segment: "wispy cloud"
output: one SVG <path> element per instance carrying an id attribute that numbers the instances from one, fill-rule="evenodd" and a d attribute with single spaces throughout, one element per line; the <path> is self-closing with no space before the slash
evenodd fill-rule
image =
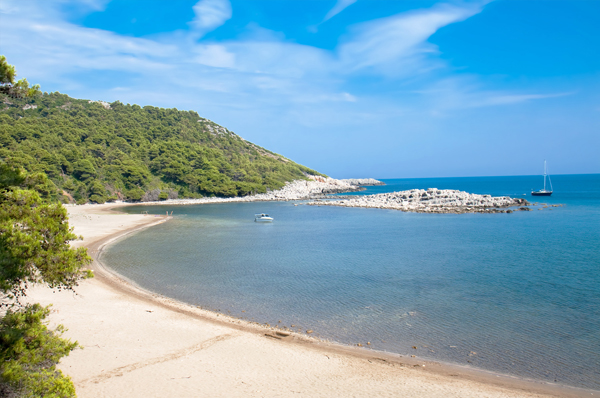
<path id="1" fill-rule="evenodd" d="M 330 19 L 341 12 L 348 7 L 356 2 L 358 0 L 338 0 L 332 9 L 325 16 L 323 21 L 326 21 Z"/>
<path id="2" fill-rule="evenodd" d="M 214 44 L 208 45 L 198 45 L 192 51 L 197 55 L 192 59 L 196 62 L 200 64 L 212 67 L 225 68 L 231 68 L 235 66 L 235 54 L 229 52 L 225 46 Z"/>
<path id="3" fill-rule="evenodd" d="M 196 18 L 190 23 L 194 30 L 187 35 L 193 40 L 181 40 L 181 31 L 172 36 L 164 35 L 158 40 L 125 36 L 103 30 L 86 28 L 67 22 L 56 11 L 56 3 L 48 2 L 13 3 L 20 7 L 11 18 L 3 18 L 3 47 L 29 76 L 55 74 L 68 78 L 69 73 L 90 70 L 118 70 L 131 72 L 149 80 L 161 79 L 169 88 L 176 89 L 169 81 L 177 77 L 185 76 L 184 81 L 198 83 L 205 87 L 229 88 L 233 91 L 268 92 L 272 95 L 278 90 L 281 95 L 302 97 L 312 90 L 319 94 L 315 98 L 335 98 L 341 92 L 349 92 L 341 87 L 351 80 L 353 75 L 365 72 L 395 76 L 399 78 L 439 67 L 435 48 L 426 41 L 439 28 L 465 19 L 480 11 L 478 7 L 441 5 L 425 10 L 401 14 L 351 27 L 343 43 L 334 52 L 286 41 L 273 33 L 266 41 L 264 31 L 256 41 L 251 34 L 240 40 L 232 40 L 213 43 L 194 41 L 201 35 L 224 24 L 233 14 L 228 0 L 202 0 L 193 6 Z M 352 2 L 340 1 L 333 10 L 348 6 Z M 296 93 L 289 88 L 300 87 Z M 92 3 L 100 7 L 101 0 Z M 18 43 L 28 42 L 27 48 Z M 320 95 L 325 91 L 330 91 L 329 95 Z M 225 79 L 221 83 L 213 79 Z"/>
<path id="4" fill-rule="evenodd" d="M 505 94 L 503 95 L 493 94 L 484 100 L 479 102 L 478 104 L 474 104 L 474 106 L 483 106 L 504 105 L 520 103 L 534 100 L 543 99 L 555 98 L 562 97 L 574 94 L 574 92 L 567 92 L 565 93 L 537 94 Z"/>
<path id="5" fill-rule="evenodd" d="M 480 12 L 481 8 L 476 5 L 464 7 L 442 4 L 426 10 L 421 10 L 397 15 L 364 23 L 352 28 L 352 33 L 349 38 L 339 49 L 340 59 L 348 70 L 353 71 L 364 69 L 371 69 L 377 73 L 384 73 L 390 75 L 404 75 L 415 73 L 417 69 L 427 70 L 433 65 L 423 68 L 422 59 L 428 55 L 437 53 L 437 49 L 426 40 L 439 29 L 452 23 L 462 21 Z"/>
<path id="6" fill-rule="evenodd" d="M 478 79 L 474 76 L 465 75 L 461 76 L 445 78 L 432 83 L 423 89 L 414 92 L 421 97 L 432 114 L 439 117 L 445 117 L 459 110 L 465 110 L 489 107 L 507 106 L 541 100 L 563 97 L 575 94 L 575 92 L 543 93 L 536 93 L 510 92 L 506 90 L 494 90 L 486 89 Z"/>
<path id="7" fill-rule="evenodd" d="M 128 37 L 104 30 L 81 27 L 65 21 L 49 1 L 18 8 L 10 18 L 4 18 L 1 48 L 17 66 L 22 75 L 29 77 L 31 81 L 55 81 L 66 87 L 82 87 L 76 76 L 92 71 L 125 73 L 130 77 L 130 100 L 148 101 L 155 94 L 145 93 L 149 87 L 162 94 L 155 98 L 173 98 L 192 104 L 199 98 L 211 98 L 215 105 L 220 102 L 231 108 L 247 102 L 243 107 L 262 108 L 317 104 L 362 104 L 366 113 L 370 102 L 379 109 L 390 106 L 383 104 L 381 99 L 365 98 L 355 91 L 361 89 L 361 76 L 366 73 L 385 76 L 400 83 L 417 75 L 430 75 L 420 86 L 422 102 L 438 113 L 451 109 L 508 104 L 543 98 L 537 94 L 494 93 L 476 86 L 437 77 L 433 71 L 444 68 L 428 38 L 440 28 L 465 19 L 481 11 L 478 6 L 438 5 L 428 9 L 401 14 L 350 27 L 342 44 L 332 51 L 290 42 L 274 33 L 261 28 L 252 30 L 243 39 L 217 42 L 196 41 L 197 35 L 221 25 L 232 16 L 231 6 L 227 0 L 202 0 L 195 5 L 194 31 L 188 34 L 192 40 L 181 39 L 182 31 L 172 36 L 164 35 L 157 39 Z M 112 97 L 118 87 L 122 94 L 127 86 L 117 79 L 112 88 L 109 80 L 95 90 Z M 402 97 L 388 99 L 398 110 Z M 325 112 L 327 108 L 315 109 L 306 112 Z M 95 79 L 87 81 L 90 93 Z M 432 95 L 425 94 L 428 89 L 440 92 Z"/>
<path id="8" fill-rule="evenodd" d="M 74 5 L 78 6 L 82 8 L 87 8 L 88 10 L 99 11 L 103 11 L 106 7 L 106 5 L 112 0 L 61 0 L 61 3 L 66 4 Z"/>
<path id="9" fill-rule="evenodd" d="M 213 30 L 222 25 L 232 17 L 232 9 L 229 0 L 201 0 L 193 6 L 195 16 L 194 20 L 190 23 L 196 33 L 201 36 L 208 32 Z"/>

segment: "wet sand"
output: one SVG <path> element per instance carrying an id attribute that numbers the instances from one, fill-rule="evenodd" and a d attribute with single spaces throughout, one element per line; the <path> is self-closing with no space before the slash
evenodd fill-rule
<path id="1" fill-rule="evenodd" d="M 593 392 L 524 380 L 492 373 L 378 352 L 364 348 L 344 346 L 319 341 L 300 334 L 287 335 L 276 330 L 207 311 L 157 295 L 139 288 L 107 270 L 96 259 L 99 251 L 114 239 L 161 222 L 168 222 L 168 216 L 132 215 L 112 211 L 121 205 L 110 204 L 68 207 L 70 223 L 85 239 L 73 244 L 86 246 L 94 259 L 95 278 L 81 282 L 75 292 L 53 292 L 48 288 L 37 287 L 30 292 L 31 301 L 52 305 L 51 324 L 63 324 L 68 330 L 66 336 L 79 342 L 84 348 L 76 350 L 61 361 L 60 368 L 73 379 L 79 397 L 343 397 L 347 396 L 360 397 L 570 397 L 593 396 Z"/>

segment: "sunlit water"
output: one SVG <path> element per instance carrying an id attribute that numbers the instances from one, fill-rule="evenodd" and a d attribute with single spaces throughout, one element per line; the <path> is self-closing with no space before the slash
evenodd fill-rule
<path id="1" fill-rule="evenodd" d="M 532 198 L 527 192 L 542 185 L 541 177 L 501 177 L 387 180 L 385 187 L 372 187 L 360 194 L 429 187 L 458 189 L 481 194 L 506 195 L 566 206 L 508 214 L 415 214 L 389 210 L 307 206 L 290 202 L 239 203 L 185 206 L 150 206 L 125 208 L 129 213 L 175 211 L 173 220 L 133 235 L 110 246 L 101 257 L 106 265 L 145 288 L 188 303 L 257 322 L 277 324 L 304 331 L 312 329 L 318 337 L 348 344 L 369 343 L 373 349 L 467 365 L 525 377 L 600 390 L 600 175 L 553 176 L 554 194 L 549 198 Z M 276 219 L 272 224 L 253 223 L 255 213 L 266 212 Z"/>

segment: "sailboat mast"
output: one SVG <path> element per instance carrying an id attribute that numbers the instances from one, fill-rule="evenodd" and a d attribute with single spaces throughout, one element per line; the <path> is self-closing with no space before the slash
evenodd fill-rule
<path id="1" fill-rule="evenodd" d="M 553 192 L 552 183 L 550 177 L 547 172 L 547 163 L 545 159 L 544 162 L 544 172 L 543 176 L 544 180 L 543 189 L 541 190 L 536 191 L 532 190 L 531 192 L 532 196 L 551 196 Z M 547 190 L 546 178 L 548 181 L 550 186 L 550 190 Z"/>
<path id="2" fill-rule="evenodd" d="M 546 191 L 546 159 L 544 162 L 544 186 L 543 190 Z"/>
<path id="3" fill-rule="evenodd" d="M 548 180 L 550 187 L 550 192 L 554 191 L 553 190 L 551 179 L 549 174 L 548 176 Z"/>

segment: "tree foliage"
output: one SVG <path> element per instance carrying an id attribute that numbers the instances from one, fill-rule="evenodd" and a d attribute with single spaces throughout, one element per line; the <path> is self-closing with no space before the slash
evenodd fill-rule
<path id="1" fill-rule="evenodd" d="M 24 78 L 15 82 L 15 78 L 17 75 L 15 67 L 7 63 L 6 57 L 4 55 L 0 55 L 0 91 L 14 97 L 33 97 L 41 94 L 40 87 L 38 84 L 30 87 L 28 81 Z"/>
<path id="2" fill-rule="evenodd" d="M 0 55 L 0 84 L 3 85 L 9 84 L 13 84 L 16 76 L 16 71 L 14 66 L 7 63 L 6 57 L 4 55 Z"/>
<path id="3" fill-rule="evenodd" d="M 56 190 L 47 188 L 51 183 L 43 173 L 25 177 L 16 169 L 6 164 L 0 164 L 0 290 L 4 296 L 2 301 L 18 300 L 26 294 L 26 289 L 33 283 L 43 283 L 54 289 L 71 289 L 79 279 L 91 275 L 82 268 L 91 261 L 85 248 L 74 249 L 70 247 L 68 242 L 78 238 L 68 225 L 66 209 L 59 203 L 49 201 Z"/>
<path id="4" fill-rule="evenodd" d="M 62 325 L 53 331 L 48 329 L 44 322 L 50 310 L 37 304 L 22 306 L 19 300 L 24 296 L 29 285 L 33 283 L 41 283 L 57 289 L 72 289 L 82 277 L 91 276 L 91 272 L 82 268 L 91 261 L 85 248 L 71 249 L 68 242 L 77 238 L 67 224 L 67 213 L 63 206 L 56 202 L 56 188 L 44 173 L 25 174 L 17 168 L 0 162 L 0 289 L 2 306 L 10 306 L 0 320 L 0 396 L 29 397 L 75 397 L 75 390 L 72 381 L 55 368 L 61 357 L 68 355 L 77 345 L 60 337 L 63 332 Z"/>
<path id="5" fill-rule="evenodd" d="M 78 344 L 62 338 L 64 328 L 60 325 L 53 331 L 48 329 L 43 320 L 49 315 L 49 308 L 34 304 L 15 311 L 9 310 L 0 320 L 0 397 L 39 397 L 58 398 L 75 396 L 75 389 L 71 379 L 55 367 L 61 358 L 68 355 Z"/>

